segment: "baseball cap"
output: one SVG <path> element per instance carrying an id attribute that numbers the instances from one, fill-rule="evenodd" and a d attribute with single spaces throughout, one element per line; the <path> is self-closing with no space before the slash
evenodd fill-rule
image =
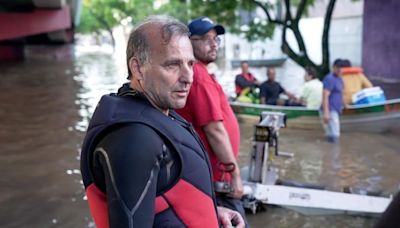
<path id="1" fill-rule="evenodd" d="M 206 17 L 200 17 L 193 20 L 188 24 L 189 30 L 191 34 L 189 35 L 203 35 L 212 29 L 216 29 L 215 30 L 218 36 L 225 33 L 225 30 L 223 26 L 214 24 L 214 23 L 210 18 Z"/>

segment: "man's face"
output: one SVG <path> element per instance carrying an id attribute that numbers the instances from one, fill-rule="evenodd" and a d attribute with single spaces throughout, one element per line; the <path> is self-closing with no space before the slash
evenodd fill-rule
<path id="1" fill-rule="evenodd" d="M 311 75 L 308 74 L 306 70 L 304 77 L 304 79 L 306 82 L 312 80 L 312 79 Z"/>
<path id="2" fill-rule="evenodd" d="M 192 46 L 188 37 L 182 36 L 173 36 L 168 44 L 164 44 L 161 42 L 156 42 L 160 39 L 156 39 L 151 44 L 151 52 L 149 61 L 140 68 L 143 75 L 143 79 L 140 83 L 144 91 L 152 103 L 162 110 L 175 109 L 183 108 L 185 106 L 190 87 L 193 80 L 193 72 L 192 68 L 195 60 L 194 58 Z"/>
<path id="3" fill-rule="evenodd" d="M 194 55 L 197 59 L 203 63 L 207 64 L 216 60 L 218 51 L 219 44 L 217 34 L 215 30 L 211 29 L 210 31 L 203 35 L 202 36 L 194 35 L 190 38 L 192 42 L 194 51 Z"/>
<path id="4" fill-rule="evenodd" d="M 274 81 L 275 79 L 276 73 L 274 68 L 268 68 L 267 72 L 267 76 L 269 80 Z"/>
<path id="5" fill-rule="evenodd" d="M 247 73 L 248 71 L 248 63 L 243 63 L 242 62 L 241 67 L 243 73 Z"/>
<path id="6" fill-rule="evenodd" d="M 332 68 L 333 73 L 337 75 L 338 76 L 340 76 L 341 72 L 341 68 L 339 66 L 333 65 Z"/>

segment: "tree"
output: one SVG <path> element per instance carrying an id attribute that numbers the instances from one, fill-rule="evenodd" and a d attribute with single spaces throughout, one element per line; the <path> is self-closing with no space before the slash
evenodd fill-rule
<path id="1" fill-rule="evenodd" d="M 129 19 L 130 23 L 134 24 L 149 15 L 155 12 L 153 8 L 153 1 L 129 0 L 84 0 L 81 15 L 81 19 L 80 23 L 78 27 L 78 32 L 85 33 L 98 33 L 104 30 L 108 32 L 112 40 L 112 45 L 115 46 L 115 41 L 112 30 L 115 26 L 120 25 L 122 21 Z"/>
<path id="2" fill-rule="evenodd" d="M 329 0 L 326 10 L 324 21 L 323 35 L 321 40 L 322 50 L 322 64 L 317 64 L 309 58 L 302 34 L 300 33 L 299 24 L 300 19 L 307 13 L 307 9 L 314 4 L 314 0 L 279 0 L 273 4 L 268 1 L 256 0 L 199 0 L 190 0 L 190 8 L 194 15 L 206 15 L 216 19 L 218 22 L 223 23 L 229 27 L 231 32 L 240 33 L 245 33 L 247 39 L 251 41 L 268 38 L 272 36 L 275 26 L 282 26 L 281 49 L 286 55 L 302 67 L 311 66 L 316 68 L 320 79 L 329 72 L 329 33 L 332 15 L 336 0 Z M 244 23 L 239 16 L 241 12 L 246 11 L 250 13 L 254 11 L 258 6 L 265 15 L 266 19 L 254 18 Z M 287 43 L 287 35 L 288 29 L 292 31 L 298 44 L 299 52 L 295 52 L 291 46 Z M 243 31 L 242 27 L 246 28 L 246 31 Z"/>

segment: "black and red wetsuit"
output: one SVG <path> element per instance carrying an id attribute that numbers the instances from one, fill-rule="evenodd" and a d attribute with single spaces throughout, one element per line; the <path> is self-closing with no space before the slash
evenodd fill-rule
<path id="1" fill-rule="evenodd" d="M 120 95 L 106 95 L 102 97 L 89 125 L 86 137 L 81 151 L 81 170 L 91 213 L 98 228 L 115 227 L 218 227 L 217 212 L 211 181 L 211 174 L 208 159 L 203 146 L 191 126 L 172 110 L 168 117 L 156 109 L 142 96 L 124 87 Z"/>

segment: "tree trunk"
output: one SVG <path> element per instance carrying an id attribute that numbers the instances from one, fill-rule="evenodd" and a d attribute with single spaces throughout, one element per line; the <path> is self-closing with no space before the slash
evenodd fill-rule
<path id="1" fill-rule="evenodd" d="M 327 9 L 324 19 L 324 24 L 322 40 L 322 64 L 317 68 L 318 76 L 321 79 L 329 72 L 330 64 L 329 40 L 329 34 L 331 21 L 334 8 L 336 1 L 337 0 L 330 0 Z"/>
<path id="2" fill-rule="evenodd" d="M 329 67 L 330 62 L 329 55 L 329 33 L 331 20 L 336 0 L 329 0 L 324 20 L 324 24 L 322 40 L 322 63 L 319 65 L 315 64 L 309 57 L 305 46 L 304 41 L 299 29 L 298 25 L 301 18 L 304 12 L 307 0 L 301 0 L 296 14 L 294 18 L 292 16 L 290 10 L 291 3 L 290 0 L 284 0 L 283 3 L 285 5 L 286 13 L 285 17 L 281 20 L 271 18 L 271 15 L 267 6 L 263 3 L 256 0 L 253 0 L 253 3 L 262 8 L 262 10 L 266 13 L 269 23 L 274 23 L 282 26 L 282 30 L 281 47 L 282 52 L 288 55 L 288 57 L 294 61 L 298 64 L 303 67 L 310 66 L 316 68 L 318 78 L 322 79 L 330 71 Z M 299 53 L 296 53 L 289 45 L 287 41 L 286 36 L 287 29 L 292 30 L 297 42 L 299 49 Z"/>
<path id="3" fill-rule="evenodd" d="M 108 23 L 100 16 L 95 13 L 96 12 L 90 11 L 91 14 L 105 27 L 107 32 L 109 33 L 112 43 L 113 51 L 115 51 L 115 39 L 113 35 L 112 29 Z"/>
<path id="4" fill-rule="evenodd" d="M 111 28 L 107 28 L 107 32 L 109 33 L 112 43 L 113 50 L 115 53 L 115 40 L 112 29 Z"/>

